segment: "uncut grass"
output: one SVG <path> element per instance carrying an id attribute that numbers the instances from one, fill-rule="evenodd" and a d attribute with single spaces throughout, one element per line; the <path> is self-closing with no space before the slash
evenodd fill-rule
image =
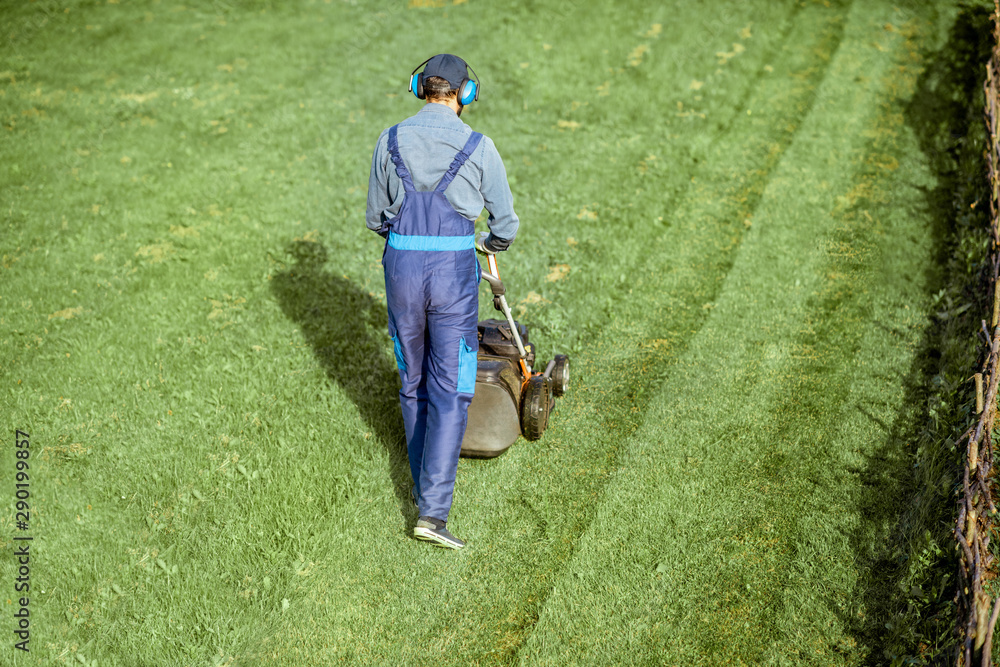
<path id="1" fill-rule="evenodd" d="M 249 3 L 228 10 L 75 6 L 36 30 L 29 15 L 0 68 L 8 73 L 0 99 L 6 172 L 0 171 L 4 214 L 1 367 L 13 383 L 4 399 L 4 414 L 37 442 L 36 505 L 39 660 L 84 656 L 112 664 L 198 663 L 226 659 L 413 662 L 444 656 L 459 662 L 509 662 L 524 641 L 601 499 L 658 383 L 707 318 L 759 195 L 809 107 L 837 41 L 843 7 L 772 5 L 660 8 L 637 5 L 629 12 L 540 4 L 533 13 L 512 4 L 398 11 L 377 6 L 303 5 L 290 9 Z M 543 353 L 575 352 L 574 387 L 545 439 L 490 462 L 463 462 L 453 523 L 474 549 L 447 555 L 413 543 L 401 497 L 407 482 L 383 314 L 377 240 L 361 224 L 370 147 L 380 130 L 418 108 L 400 89 L 399 60 L 420 62 L 431 25 L 446 38 L 432 50 L 453 50 L 484 66 L 484 99 L 468 112 L 469 123 L 494 137 L 505 157 L 524 226 L 515 250 L 503 257 L 508 286 Z M 570 275 L 554 283 L 545 279 L 555 264 L 569 264 Z M 433 649 L 419 640 L 430 628 L 444 639 Z"/>
<path id="2" fill-rule="evenodd" d="M 44 54 L 30 54 L 4 96 L 13 102 L 4 153 L 15 157 L 5 184 L 6 219 L 4 307 L 4 376 L 18 379 L 5 398 L 5 417 L 32 433 L 36 447 L 36 645 L 39 662 L 100 657 L 103 664 L 200 663 L 256 643 L 291 592 L 290 582 L 308 572 L 316 531 L 338 530 L 330 511 L 372 484 L 390 483 L 365 465 L 386 451 L 371 442 L 371 427 L 358 419 L 355 405 L 333 387 L 274 299 L 266 278 L 293 239 L 310 199 L 279 204 L 294 183 L 306 189 L 319 181 L 295 159 L 308 150 L 294 134 L 305 113 L 273 90 L 291 80 L 241 83 L 252 91 L 245 107 L 238 102 L 221 53 L 204 68 L 192 66 L 196 53 L 165 67 L 162 81 L 116 73 L 120 59 L 84 61 L 77 67 L 109 77 L 92 91 L 31 99 L 34 90 L 77 84 L 70 66 L 65 81 L 49 81 Z M 207 28 L 166 15 L 136 39 L 156 43 L 157 30 L 184 42 Z M 68 19 L 46 33 L 54 59 L 85 25 Z M 129 24 L 134 17 L 113 8 L 86 16 L 96 24 Z M 126 96 L 158 94 L 144 103 Z M 69 308 L 69 319 L 46 317 Z M 124 99 L 121 115 L 107 108 Z M 299 72 L 293 66 L 270 76 Z M 60 192 L 58 202 L 42 191 Z M 249 42 L 238 52 L 256 51 Z"/>

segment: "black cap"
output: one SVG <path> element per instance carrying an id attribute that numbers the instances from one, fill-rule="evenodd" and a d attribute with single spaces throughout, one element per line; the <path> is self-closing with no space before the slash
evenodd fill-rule
<path id="1" fill-rule="evenodd" d="M 425 79 L 433 76 L 440 77 L 448 81 L 452 89 L 457 89 L 468 76 L 468 71 L 466 62 L 462 59 L 452 54 L 439 54 L 430 59 L 423 71 L 423 75 Z"/>

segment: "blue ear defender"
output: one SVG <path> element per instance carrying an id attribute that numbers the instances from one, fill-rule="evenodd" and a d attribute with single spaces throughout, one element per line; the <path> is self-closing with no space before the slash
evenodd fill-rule
<path id="1" fill-rule="evenodd" d="M 466 78 L 458 90 L 458 100 L 461 105 L 467 105 L 478 99 L 478 86 L 476 82 Z"/>
<path id="2" fill-rule="evenodd" d="M 465 79 L 460 86 L 458 95 L 460 104 L 465 105 L 478 100 L 480 91 L 478 75 L 472 67 L 466 63 L 466 67 L 470 70 L 475 78 L 475 80 Z"/>
<path id="3" fill-rule="evenodd" d="M 413 93 L 418 99 L 424 99 L 422 80 L 423 73 L 411 75 L 409 87 L 409 91 Z"/>

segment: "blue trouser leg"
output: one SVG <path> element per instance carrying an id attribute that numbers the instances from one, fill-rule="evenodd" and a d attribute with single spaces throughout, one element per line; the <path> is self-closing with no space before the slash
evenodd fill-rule
<path id="1" fill-rule="evenodd" d="M 414 308 L 410 299 L 415 297 L 409 284 L 393 285 L 387 280 L 387 299 L 389 307 L 389 324 L 390 334 L 393 338 L 401 382 L 399 395 L 412 480 L 414 484 L 414 496 L 420 500 L 420 480 L 426 431 L 428 400 L 425 378 L 426 353 L 428 346 L 426 335 L 426 320 L 421 309 Z"/>
<path id="2" fill-rule="evenodd" d="M 477 300 L 467 298 L 449 305 L 449 312 L 428 312 L 428 330 L 431 343 L 426 371 L 426 385 L 428 400 L 426 437 L 420 481 L 420 513 L 424 515 L 447 520 L 451 505 L 461 445 L 466 429 L 468 408 L 473 397 L 473 393 L 460 393 L 457 389 L 460 346 L 463 339 L 475 350 L 478 346 L 476 336 Z"/>
<path id="3" fill-rule="evenodd" d="M 411 477 L 414 481 L 414 496 L 419 499 L 420 495 L 420 465 L 423 460 L 428 408 L 428 400 L 426 388 L 422 382 L 412 380 L 404 381 L 404 385 L 400 392 L 400 404 L 402 409 L 408 456 L 411 470 Z"/>

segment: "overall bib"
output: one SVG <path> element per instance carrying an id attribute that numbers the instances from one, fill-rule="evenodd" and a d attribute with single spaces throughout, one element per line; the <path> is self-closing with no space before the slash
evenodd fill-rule
<path id="1" fill-rule="evenodd" d="M 474 247 L 474 223 L 456 211 L 443 194 L 483 136 L 474 131 L 433 191 L 416 191 L 410 174 L 399 153 L 396 125 L 388 133 L 388 148 L 405 192 L 400 211 L 391 221 L 383 260 L 388 310 L 388 323 L 401 380 L 400 400 L 405 429 L 409 462 L 420 515 L 446 520 L 451 506 L 460 450 L 467 423 L 467 413 L 475 388 L 478 346 L 477 324 L 480 269 Z"/>

